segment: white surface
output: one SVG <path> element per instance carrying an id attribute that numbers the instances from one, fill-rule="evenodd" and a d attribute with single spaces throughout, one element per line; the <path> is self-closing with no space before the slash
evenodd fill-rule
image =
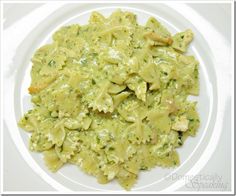
<path id="1" fill-rule="evenodd" d="M 212 24 L 221 24 L 219 28 L 212 26 L 207 18 L 200 18 L 205 13 L 189 13 L 190 8 L 180 4 L 176 5 L 140 5 L 136 4 L 116 5 L 81 5 L 77 4 L 72 6 L 68 5 L 60 9 L 60 5 L 57 6 L 48 4 L 40 7 L 32 12 L 23 12 L 27 15 L 23 15 L 10 6 L 6 7 L 8 11 L 6 14 L 4 47 L 5 45 L 4 64 L 8 66 L 4 68 L 4 102 L 9 105 L 4 110 L 5 133 L 4 138 L 4 191 L 11 191 L 18 190 L 29 191 L 50 190 L 57 189 L 66 191 L 73 190 L 78 191 L 98 189 L 115 190 L 122 190 L 115 182 L 104 186 L 97 184 L 95 178 L 85 175 L 73 166 L 65 167 L 55 175 L 48 172 L 43 163 L 41 156 L 36 153 L 29 153 L 27 149 L 28 137 L 26 133 L 16 127 L 16 122 L 21 116 L 23 111 L 30 107 L 29 100 L 27 93 L 27 87 L 30 81 L 29 75 L 30 67 L 29 60 L 35 49 L 47 41 L 52 32 L 64 23 L 85 23 L 88 17 L 90 12 L 84 13 L 82 12 L 101 7 L 113 6 L 124 7 L 130 7 L 131 11 L 136 12 L 139 17 L 139 22 L 144 23 L 149 15 L 153 15 L 162 21 L 173 33 L 177 30 L 188 28 L 192 28 L 196 36 L 195 40 L 191 47 L 191 54 L 193 54 L 200 60 L 201 94 L 199 98 L 199 109 L 202 124 L 197 137 L 189 139 L 185 144 L 183 148 L 179 150 L 182 164 L 174 174 L 185 175 L 194 166 L 195 170 L 186 175 L 191 175 L 205 165 L 204 160 L 207 161 L 211 154 L 212 149 L 206 152 L 205 156 L 208 155 L 201 163 L 195 165 L 202 155 L 208 144 L 214 150 L 216 143 L 223 125 L 224 129 L 224 139 L 230 140 L 230 134 L 231 128 L 225 124 L 227 121 L 217 121 L 219 127 L 213 128 L 215 124 L 215 117 L 221 118 L 230 119 L 230 100 L 225 107 L 226 99 L 230 99 L 230 89 L 229 84 L 231 76 L 230 71 L 229 53 L 230 51 L 228 39 L 230 30 L 229 22 L 230 14 L 226 14 L 224 10 L 230 11 L 230 7 L 226 5 L 220 6 L 215 6 L 207 5 L 210 15 L 222 18 L 218 23 L 212 22 Z M 176 180 L 167 180 L 162 177 L 175 170 L 170 170 L 157 168 L 145 173 L 142 173 L 134 189 L 150 191 L 163 190 L 167 191 L 178 189 L 186 180 L 176 182 Z M 230 184 L 230 170 L 216 164 L 210 164 L 210 161 L 204 169 L 206 174 L 210 175 L 212 171 L 222 176 L 224 183 Z M 29 184 L 17 179 L 14 173 L 13 162 L 18 159 L 18 165 L 22 170 L 17 170 L 20 176 L 25 176 L 26 181 L 31 182 Z M 215 154 L 216 160 L 225 155 L 225 160 L 230 158 L 230 154 L 218 151 Z M 220 138 L 221 147 L 225 148 L 230 153 L 230 141 L 225 142 Z M 115 8 L 100 8 L 104 14 L 108 14 Z M 196 186 L 191 188 L 185 186 L 181 190 L 196 190 Z M 223 93 L 224 91 L 224 96 L 216 95 L 217 91 Z M 27 10 L 30 6 L 25 7 L 21 4 L 21 8 Z M 223 190 L 230 190 L 230 186 L 226 186 Z M 206 22 L 199 25 L 195 25 L 200 21 Z M 156 184 L 149 186 L 148 185 L 158 180 Z M 214 141 L 210 140 L 214 132 Z M 227 32 L 221 27 L 225 25 Z M 217 10 L 222 9 L 221 15 Z M 207 24 L 208 31 L 204 30 Z M 217 43 L 212 39 L 218 39 Z M 213 110 L 213 114 L 211 114 L 211 106 Z M 230 168 L 230 162 L 228 162 L 228 168 Z M 41 180 L 40 175 L 45 181 Z M 79 186 L 77 183 L 84 184 Z M 16 150 L 16 144 L 19 151 Z M 181 13 L 177 12 L 182 9 Z M 219 102 L 217 106 L 217 98 Z M 11 148 L 7 147 L 11 144 Z"/>

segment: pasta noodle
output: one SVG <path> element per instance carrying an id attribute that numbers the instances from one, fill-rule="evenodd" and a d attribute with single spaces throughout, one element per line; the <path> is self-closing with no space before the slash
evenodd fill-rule
<path id="1" fill-rule="evenodd" d="M 173 35 L 158 21 L 152 17 L 147 21 L 145 26 L 138 25 L 134 13 L 118 10 L 107 18 L 97 12 L 93 12 L 89 20 L 89 24 L 81 26 L 77 24 L 63 27 L 53 34 L 53 42 L 43 46 L 36 51 L 32 59 L 33 64 L 31 72 L 32 81 L 28 90 L 32 97 L 33 108 L 26 113 L 19 122 L 19 126 L 31 134 L 29 145 L 30 150 L 44 153 L 45 165 L 54 173 L 66 163 L 77 165 L 85 172 L 96 177 L 99 183 L 107 183 L 116 179 L 124 189 L 130 190 L 137 180 L 140 170 L 150 170 L 156 166 L 165 167 L 177 167 L 180 163 L 177 148 L 182 146 L 187 137 L 195 135 L 200 123 L 196 107 L 197 102 L 192 102 L 187 99 L 189 95 L 199 95 L 198 61 L 192 56 L 188 56 L 184 54 L 193 38 L 193 34 L 190 29 Z"/>

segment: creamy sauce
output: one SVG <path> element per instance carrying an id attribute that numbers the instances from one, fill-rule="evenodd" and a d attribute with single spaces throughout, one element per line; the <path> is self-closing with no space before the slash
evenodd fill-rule
<path id="1" fill-rule="evenodd" d="M 132 13 L 118 10 L 107 18 L 96 12 L 92 13 L 88 25 L 81 26 L 77 24 L 63 27 L 53 34 L 53 42 L 38 49 L 32 59 L 33 64 L 31 74 L 32 81 L 29 90 L 35 107 L 26 113 L 19 123 L 21 127 L 32 134 L 30 140 L 30 149 L 34 151 L 43 152 L 46 165 L 52 171 L 57 171 L 63 164 L 68 163 L 78 165 L 87 173 L 96 177 L 99 183 L 107 183 L 115 178 L 127 191 L 131 188 L 137 179 L 140 170 L 148 170 L 156 166 L 170 167 L 179 165 L 179 157 L 175 149 L 182 145 L 187 137 L 195 135 L 199 125 L 199 118 L 196 109 L 196 103 L 187 100 L 188 95 L 198 95 L 199 88 L 198 69 L 198 61 L 192 56 L 183 55 L 193 38 L 192 30 L 188 30 L 172 36 L 165 27 L 154 18 L 150 18 L 144 26 L 139 25 L 136 20 L 136 16 Z"/>

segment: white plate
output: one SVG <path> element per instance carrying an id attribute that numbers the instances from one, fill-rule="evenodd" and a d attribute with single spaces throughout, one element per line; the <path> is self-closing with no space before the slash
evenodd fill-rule
<path id="1" fill-rule="evenodd" d="M 219 96 L 217 92 L 218 86 L 216 72 L 216 66 L 217 62 L 214 55 L 216 54 L 209 41 L 204 39 L 203 29 L 205 24 L 198 26 L 191 21 L 185 18 L 189 15 L 188 11 L 181 13 L 178 11 L 185 10 L 192 10 L 184 5 L 179 5 L 177 10 L 174 6 L 163 4 L 148 5 L 140 4 L 99 4 L 95 5 L 91 4 L 84 5 L 76 4 L 68 4 L 62 6 L 58 4 L 53 10 L 49 11 L 50 5 L 45 11 L 48 15 L 33 28 L 24 40 L 19 40 L 18 47 L 15 52 L 13 62 L 6 60 L 9 67 L 4 70 L 4 100 L 5 104 L 4 113 L 4 120 L 19 151 L 31 168 L 47 182 L 55 188 L 59 190 L 69 191 L 90 190 L 111 190 L 115 191 L 123 189 L 115 182 L 104 185 L 98 184 L 95 178 L 83 173 L 80 169 L 73 165 L 66 165 L 55 174 L 48 171 L 43 162 L 41 154 L 30 152 L 28 148 L 29 134 L 17 127 L 17 122 L 20 118 L 28 109 L 32 107 L 27 89 L 30 83 L 30 73 L 31 65 L 30 60 L 35 50 L 46 43 L 50 42 L 52 33 L 61 26 L 75 23 L 86 24 L 92 11 L 96 10 L 107 16 L 118 8 L 130 11 L 137 14 L 139 23 L 144 24 L 149 17 L 153 16 L 160 21 L 173 33 L 189 28 L 193 30 L 195 37 L 190 47 L 189 54 L 193 55 L 200 61 L 200 96 L 192 98 L 198 101 L 198 110 L 200 114 L 201 124 L 199 131 L 196 137 L 188 139 L 182 147 L 178 149 L 181 161 L 181 165 L 178 168 L 172 169 L 155 168 L 149 171 L 140 173 L 138 180 L 132 190 L 154 190 L 158 191 L 174 189 L 184 183 L 177 179 L 171 179 L 167 177 L 174 173 L 178 173 L 178 175 L 195 174 L 203 167 L 207 160 L 202 160 L 204 154 L 211 155 L 212 151 L 209 146 L 214 150 L 214 146 L 218 139 L 220 134 L 220 128 L 217 132 L 214 128 L 219 112 L 219 106 L 218 102 Z M 215 34 L 211 36 L 220 36 Z M 209 25 L 209 29 L 213 28 Z"/>

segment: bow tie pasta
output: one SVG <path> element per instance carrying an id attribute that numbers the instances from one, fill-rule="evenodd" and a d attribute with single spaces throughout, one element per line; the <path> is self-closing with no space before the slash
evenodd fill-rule
<path id="1" fill-rule="evenodd" d="M 32 81 L 28 90 L 32 97 L 33 109 L 29 110 L 19 122 L 19 126 L 31 134 L 29 145 L 30 150 L 43 153 L 45 162 L 50 171 L 55 172 L 67 163 L 77 165 L 85 172 L 96 177 L 99 183 L 107 183 L 112 180 L 117 180 L 121 186 L 129 191 L 138 179 L 139 170 L 150 170 L 156 166 L 165 167 L 175 167 L 179 165 L 179 157 L 176 149 L 184 144 L 187 137 L 195 135 L 199 126 L 199 118 L 196 108 L 196 102 L 192 102 L 187 99 L 189 95 L 199 95 L 198 61 L 192 56 L 188 56 L 184 54 L 193 38 L 193 32 L 189 30 L 173 35 L 158 21 L 154 18 L 150 18 L 144 26 L 138 25 L 135 14 L 118 10 L 106 18 L 97 12 L 92 13 L 88 24 L 81 26 L 77 24 L 63 27 L 53 34 L 53 42 L 38 49 L 32 59 L 33 64 L 31 72 Z"/>

